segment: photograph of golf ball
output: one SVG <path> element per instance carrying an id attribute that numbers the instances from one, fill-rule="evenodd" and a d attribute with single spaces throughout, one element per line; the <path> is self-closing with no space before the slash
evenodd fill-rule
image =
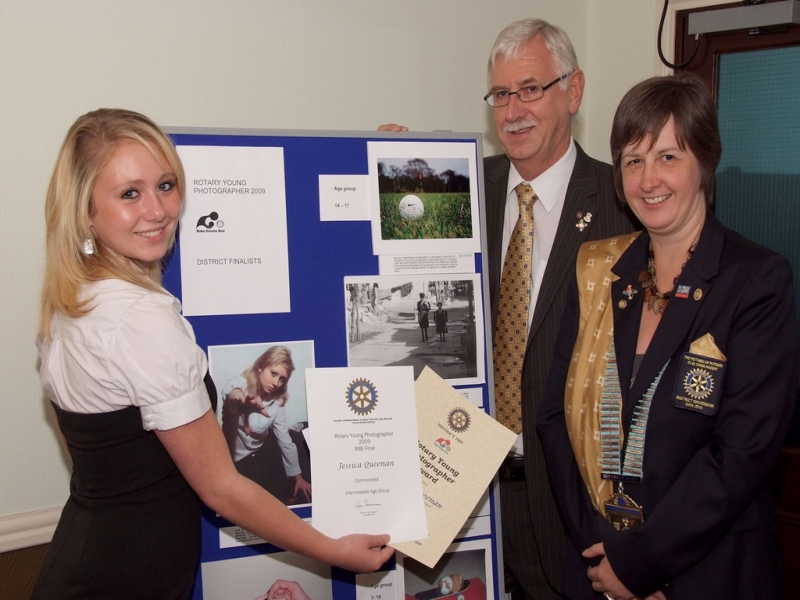
<path id="1" fill-rule="evenodd" d="M 380 204 L 381 236 L 383 240 L 466 239 L 473 237 L 469 168 L 468 160 L 464 158 L 382 158 L 377 161 L 378 185 Z"/>

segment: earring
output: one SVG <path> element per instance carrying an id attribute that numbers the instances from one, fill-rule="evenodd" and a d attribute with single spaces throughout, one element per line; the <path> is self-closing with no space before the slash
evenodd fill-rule
<path id="1" fill-rule="evenodd" d="M 83 240 L 83 253 L 88 256 L 94 254 L 95 249 L 93 242 L 91 238 L 88 237 Z"/>

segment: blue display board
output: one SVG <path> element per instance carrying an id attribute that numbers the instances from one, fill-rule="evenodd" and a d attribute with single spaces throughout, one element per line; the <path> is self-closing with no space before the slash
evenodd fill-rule
<path id="1" fill-rule="evenodd" d="M 167 129 L 179 149 L 192 146 L 207 147 L 282 148 L 284 169 L 290 308 L 289 312 L 187 316 L 195 331 L 198 344 L 208 352 L 208 347 L 312 340 L 315 367 L 348 367 L 348 330 L 344 277 L 379 276 L 379 258 L 373 252 L 373 225 L 369 220 L 347 221 L 323 221 L 320 217 L 320 175 L 368 176 L 370 172 L 367 143 L 391 141 L 430 144 L 458 142 L 470 145 L 471 163 L 476 167 L 478 198 L 475 204 L 481 217 L 484 212 L 481 135 L 477 134 L 431 133 L 425 135 L 343 132 L 271 131 L 195 129 Z M 463 600 L 500 597 L 499 579 L 502 575 L 495 492 L 489 493 L 490 526 L 478 535 L 466 538 L 465 549 L 454 554 L 442 573 L 404 564 L 405 584 L 397 586 L 375 584 L 369 596 L 356 588 L 356 575 L 335 568 L 330 571 L 330 596 L 336 600 L 346 600 L 369 597 L 373 600 L 400 600 L 399 588 L 410 598 L 434 597 L 457 598 L 459 594 L 432 591 L 449 584 L 436 581 L 427 595 L 418 591 L 427 578 L 455 573 L 452 569 L 462 570 L 466 587 L 460 592 Z M 221 597 L 203 591 L 203 577 L 208 582 L 210 567 L 230 567 L 225 598 L 255 600 L 255 595 L 237 591 L 236 581 L 267 569 L 258 566 L 238 569 L 241 559 L 279 555 L 280 549 L 266 543 L 222 547 L 219 531 L 232 525 L 206 508 L 202 525 L 203 534 L 202 561 L 194 595 L 196 599 Z M 479 349 L 490 348 L 487 281 L 482 271 L 481 251 L 474 252 L 475 306 L 482 311 Z M 164 285 L 172 293 L 182 300 L 181 246 L 180 239 L 165 269 Z M 467 386 L 480 394 L 485 412 L 490 412 L 490 364 L 485 351 L 477 359 L 483 379 Z M 313 504 L 292 509 L 302 518 L 311 519 Z M 485 220 L 480 218 L 479 244 L 479 248 L 485 247 Z M 302 569 L 304 562 L 291 565 L 290 574 Z M 426 280 L 448 279 L 442 275 L 425 275 Z M 230 294 L 247 293 L 246 289 L 229 289 Z M 397 562 L 392 560 L 386 569 L 394 570 Z M 263 243 L 268 249 L 272 240 L 264 238 Z M 313 502 L 324 502 L 324 498 L 314 498 Z"/>

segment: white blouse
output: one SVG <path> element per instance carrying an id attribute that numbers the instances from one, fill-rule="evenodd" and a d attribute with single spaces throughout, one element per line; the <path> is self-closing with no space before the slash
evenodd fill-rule
<path id="1" fill-rule="evenodd" d="M 144 430 L 168 430 L 196 420 L 211 408 L 204 382 L 208 362 L 203 351 L 197 346 L 191 325 L 180 315 L 181 303 L 168 292 L 158 293 L 121 280 L 109 279 L 89 284 L 83 291 L 84 297 L 92 298 L 92 311 L 77 319 L 56 313 L 51 323 L 51 340 L 37 340 L 41 361 L 40 374 L 44 391 L 61 409 L 78 413 L 98 413 L 115 411 L 132 405 L 140 407 Z"/>
<path id="2" fill-rule="evenodd" d="M 237 420 L 237 435 L 232 452 L 232 457 L 235 463 L 261 448 L 272 430 L 276 438 L 281 452 L 283 464 L 287 477 L 291 477 L 301 474 L 298 450 L 290 435 L 287 422 L 286 409 L 276 400 L 270 400 L 264 403 L 264 411 L 267 415 L 260 412 L 250 413 L 247 417 L 251 431 L 249 436 L 244 430 L 244 422 L 245 416 L 240 415 Z M 222 398 L 225 399 L 236 387 L 246 394 L 247 386 L 246 378 L 240 376 L 235 376 L 228 381 L 222 390 Z"/>

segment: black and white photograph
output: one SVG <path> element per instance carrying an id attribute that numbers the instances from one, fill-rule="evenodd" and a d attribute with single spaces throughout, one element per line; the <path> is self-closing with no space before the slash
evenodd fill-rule
<path id="1" fill-rule="evenodd" d="M 478 275 L 437 275 L 435 279 L 418 275 L 345 277 L 344 295 L 348 342 L 348 367 L 386 366 L 413 366 L 415 379 L 426 365 L 452 385 L 483 383 L 486 379 L 483 359 L 484 345 L 483 336 L 475 332 L 483 332 L 483 312 Z"/>
<path id="2" fill-rule="evenodd" d="M 374 254 L 454 253 L 461 252 L 478 252 L 480 248 L 477 175 L 474 143 L 441 142 L 368 142 L 368 150 L 373 247 Z"/>
<path id="3" fill-rule="evenodd" d="M 434 567 L 430 568 L 409 557 L 399 555 L 397 565 L 398 588 L 405 600 L 493 600 L 493 570 L 491 560 L 491 549 L 487 540 L 454 543 Z"/>
<path id="4" fill-rule="evenodd" d="M 311 486 L 310 453 L 303 432 L 308 426 L 308 417 L 305 387 L 305 369 L 314 367 L 314 350 L 313 341 L 282 342 L 220 346 L 209 346 L 208 352 L 210 372 L 218 393 L 217 413 L 236 469 L 243 475 L 259 484 L 287 505 L 308 505 L 312 501 Z"/>

